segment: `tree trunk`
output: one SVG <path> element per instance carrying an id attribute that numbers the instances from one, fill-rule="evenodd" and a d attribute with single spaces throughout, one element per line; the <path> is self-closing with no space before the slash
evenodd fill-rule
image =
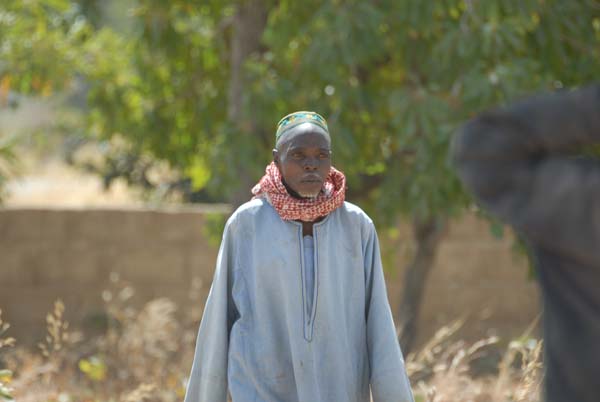
<path id="1" fill-rule="evenodd" d="M 228 98 L 228 119 L 237 131 L 236 135 L 247 137 L 252 135 L 255 125 L 252 117 L 244 113 L 243 106 L 243 99 L 245 87 L 244 64 L 248 57 L 260 49 L 260 41 L 267 22 L 267 11 L 263 0 L 249 0 L 241 2 L 233 17 L 233 27 L 231 43 L 230 78 Z M 238 189 L 233 195 L 231 202 L 234 209 L 250 198 L 250 190 L 253 180 L 248 169 L 243 164 L 244 158 L 239 158 L 234 167 L 240 180 Z M 249 143 L 248 138 L 244 138 L 243 143 Z"/>
<path id="2" fill-rule="evenodd" d="M 416 243 L 416 253 L 405 273 L 401 303 L 399 309 L 399 341 L 404 354 L 408 354 L 414 345 L 414 341 L 417 333 L 417 322 L 427 279 L 432 267 L 437 249 L 443 233 L 444 223 L 441 219 L 432 218 L 424 220 L 415 219 L 412 226 L 414 239 Z"/>

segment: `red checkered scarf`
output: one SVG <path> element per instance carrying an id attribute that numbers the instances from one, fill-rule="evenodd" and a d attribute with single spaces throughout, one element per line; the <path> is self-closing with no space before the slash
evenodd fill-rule
<path id="1" fill-rule="evenodd" d="M 281 175 L 275 163 L 271 162 L 266 168 L 265 174 L 254 187 L 252 191 L 256 198 L 265 198 L 276 210 L 283 220 L 299 220 L 307 222 L 312 222 L 319 218 L 327 215 L 342 205 L 345 199 L 346 180 L 344 174 L 333 167 L 332 166 L 321 191 L 317 197 L 299 199 L 291 196 L 283 184 Z"/>

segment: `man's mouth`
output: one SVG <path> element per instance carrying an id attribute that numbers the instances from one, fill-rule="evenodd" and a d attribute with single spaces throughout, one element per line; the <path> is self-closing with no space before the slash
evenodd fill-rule
<path id="1" fill-rule="evenodd" d="M 322 183 L 323 180 L 322 180 L 320 176 L 310 174 L 312 175 L 307 175 L 302 178 L 301 181 L 301 182 L 306 183 Z"/>

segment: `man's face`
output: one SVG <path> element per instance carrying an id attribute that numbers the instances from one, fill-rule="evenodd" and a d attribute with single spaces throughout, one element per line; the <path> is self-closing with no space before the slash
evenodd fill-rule
<path id="1" fill-rule="evenodd" d="M 282 138 L 273 153 L 275 162 L 281 174 L 286 185 L 299 196 L 305 198 L 312 198 L 317 196 L 321 190 L 331 166 L 331 154 L 329 137 L 323 129 L 310 123 L 303 123 L 291 129 Z"/>

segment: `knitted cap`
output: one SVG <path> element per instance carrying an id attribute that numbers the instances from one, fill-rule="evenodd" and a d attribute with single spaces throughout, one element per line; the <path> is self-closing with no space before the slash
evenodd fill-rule
<path id="1" fill-rule="evenodd" d="M 296 111 L 298 112 L 291 113 L 282 118 L 277 125 L 276 138 L 276 143 L 280 138 L 286 131 L 300 124 L 307 122 L 314 124 L 322 128 L 328 135 L 329 133 L 327 123 L 325 119 L 322 116 L 315 112 L 307 111 Z"/>

